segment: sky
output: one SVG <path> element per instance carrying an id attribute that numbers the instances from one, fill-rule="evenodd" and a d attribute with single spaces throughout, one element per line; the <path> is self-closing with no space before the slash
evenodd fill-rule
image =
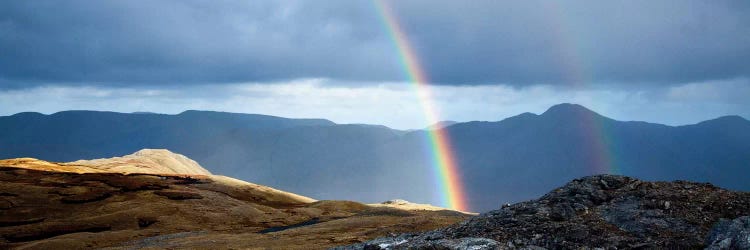
<path id="1" fill-rule="evenodd" d="M 400 55 L 373 1 L 38 1 L 0 1 L 0 116 L 26 111 L 49 113 L 65 110 L 103 110 L 123 112 L 143 111 L 174 114 L 193 109 L 265 114 L 289 117 L 324 118 L 340 123 L 381 124 L 400 129 L 420 128 L 428 125 L 417 97 L 400 62 Z M 617 120 L 641 120 L 672 125 L 690 124 L 728 114 L 750 118 L 750 1 L 470 1 L 437 1 L 405 0 L 382 2 L 392 10 L 428 79 L 441 120 L 467 121 L 478 120 L 494 121 L 525 112 L 541 113 L 555 103 L 575 102 Z"/>

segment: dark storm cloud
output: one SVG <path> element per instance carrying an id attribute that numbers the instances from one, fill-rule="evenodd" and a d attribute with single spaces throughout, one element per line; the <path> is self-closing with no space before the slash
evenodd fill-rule
<path id="1" fill-rule="evenodd" d="M 412 21 L 409 33 L 415 33 L 422 51 L 431 73 L 436 79 L 449 82 L 497 82 L 518 83 L 541 82 L 552 84 L 578 82 L 624 82 L 675 83 L 747 76 L 750 71 L 747 62 L 750 58 L 750 15 L 746 2 L 636 1 L 526 1 L 522 4 L 501 4 L 491 1 L 490 7 L 479 4 L 457 4 L 453 6 L 439 6 L 431 11 L 430 16 Z M 442 28 L 420 32 L 418 27 L 426 27 L 439 17 L 448 17 L 440 22 Z M 403 12 L 418 12 L 419 6 L 411 5 Z M 457 70 L 456 65 L 464 65 Z"/>
<path id="2" fill-rule="evenodd" d="M 384 29 L 373 4 L 368 1 L 1 1 L 0 6 L 0 88 L 21 88 L 43 84 L 62 85 L 140 85 L 242 82 L 270 82 L 301 78 L 328 78 L 351 82 L 397 81 L 404 79 L 393 44 Z M 432 80 L 444 84 L 511 84 L 516 85 L 600 82 L 664 84 L 747 77 L 750 72 L 750 10 L 746 1 L 577 1 L 573 2 L 529 1 L 510 3 L 503 1 L 393 1 L 391 4 Z"/>
<path id="3" fill-rule="evenodd" d="M 367 78 L 390 74 L 396 69 L 376 65 L 387 65 L 393 58 L 384 57 L 382 51 L 388 48 L 386 41 L 380 41 L 380 28 L 364 18 L 374 19 L 369 6 L 341 4 L 326 6 L 304 6 L 300 3 L 263 2 L 175 1 L 23 1 L 13 2 L 5 1 L 0 6 L 0 46 L 4 54 L 0 59 L 0 75 L 6 82 L 21 81 L 33 82 L 97 83 L 118 84 L 143 83 L 198 82 L 202 83 L 279 80 L 306 77 L 332 77 L 351 78 L 357 76 Z"/>

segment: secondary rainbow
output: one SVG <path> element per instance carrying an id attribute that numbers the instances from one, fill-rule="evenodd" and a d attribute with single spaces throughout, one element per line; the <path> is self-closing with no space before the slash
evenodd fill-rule
<path id="1" fill-rule="evenodd" d="M 551 35 L 555 40 L 555 50 L 557 54 L 556 60 L 564 74 L 565 81 L 576 88 L 585 88 L 592 82 L 589 62 L 586 58 L 588 45 L 584 35 L 587 33 L 574 29 L 571 24 L 571 12 L 567 10 L 565 5 L 557 1 L 550 1 L 543 4 L 549 26 L 553 27 Z M 591 116 L 584 115 L 576 118 L 581 122 L 580 130 L 585 137 L 582 142 L 587 149 L 584 153 L 588 158 L 591 174 L 607 173 L 612 174 L 622 174 L 618 159 L 616 138 L 605 124 L 603 119 Z M 607 97 L 595 97 L 594 100 Z"/>
<path id="2" fill-rule="evenodd" d="M 387 4 L 380 0 L 374 0 L 375 6 L 384 24 L 385 28 L 392 39 L 397 49 L 400 56 L 400 62 L 404 71 L 417 94 L 426 119 L 430 124 L 434 124 L 440 121 L 440 115 L 432 100 L 432 94 L 428 85 L 429 79 L 422 68 L 417 55 L 411 46 L 407 37 L 400 26 L 397 18 Z M 443 129 L 429 129 L 427 133 L 429 142 L 433 166 L 437 174 L 441 205 L 461 211 L 468 211 L 468 207 L 465 200 L 462 183 L 459 174 L 455 158 L 452 151 L 449 137 Z"/>

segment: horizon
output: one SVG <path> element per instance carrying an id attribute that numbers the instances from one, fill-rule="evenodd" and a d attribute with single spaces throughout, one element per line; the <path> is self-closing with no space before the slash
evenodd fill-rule
<path id="1" fill-rule="evenodd" d="M 10 115 L 22 112 L 35 112 L 47 114 L 68 110 L 86 110 L 109 111 L 126 113 L 145 112 L 175 114 L 188 110 L 205 110 L 222 112 L 249 113 L 298 118 L 324 118 L 340 123 L 377 124 L 399 129 L 423 128 L 433 124 L 426 120 L 417 100 L 417 95 L 404 84 L 393 83 L 373 86 L 329 86 L 306 83 L 266 85 L 262 84 L 244 85 L 188 86 L 181 90 L 170 87 L 166 90 L 139 90 L 143 87 L 113 89 L 92 87 L 52 86 L 16 90 L 0 89 L 0 115 Z M 680 101 L 669 100 L 655 101 L 644 100 L 643 96 L 660 95 L 652 89 L 638 90 L 634 93 L 618 92 L 619 87 L 609 90 L 574 90 L 542 85 L 519 88 L 502 85 L 462 86 L 427 86 L 435 90 L 433 101 L 441 113 L 440 120 L 449 121 L 488 121 L 499 120 L 526 112 L 541 113 L 551 106 L 561 103 L 576 103 L 616 120 L 653 122 L 672 126 L 687 125 L 727 115 L 750 117 L 750 99 L 740 97 L 746 93 L 750 97 L 750 83 L 738 82 L 719 93 L 704 86 L 691 85 L 669 87 L 670 91 L 660 94 L 666 96 L 685 95 L 687 99 Z M 246 89 L 239 96 L 226 89 Z M 197 99 L 190 93 L 209 93 Z M 242 97 L 243 93 L 254 97 Z"/>
<path id="2" fill-rule="evenodd" d="M 745 120 L 749 119 L 744 116 L 736 114 L 727 114 L 709 118 L 690 123 L 678 124 L 669 124 L 656 121 L 640 120 L 624 120 L 615 118 L 583 105 L 575 103 L 559 103 L 551 106 L 541 112 L 532 112 L 528 111 L 522 112 L 495 120 L 468 120 L 464 121 L 448 120 L 442 120 L 435 123 L 416 128 L 397 128 L 382 124 L 355 122 L 340 122 L 324 117 L 291 117 L 260 113 L 249 113 L 233 112 L 214 110 L 196 110 L 190 109 L 175 113 L 162 113 L 147 111 L 142 111 L 124 112 L 108 110 L 64 110 L 47 113 L 32 111 L 26 111 L 5 115 L 0 115 L 0 117 L 4 117 L 11 116 L 23 113 L 36 113 L 44 115 L 51 115 L 63 112 L 73 112 L 77 111 L 86 112 L 108 112 L 124 114 L 142 114 L 165 115 L 179 115 L 183 113 L 191 111 L 204 112 L 213 112 L 235 114 L 268 116 L 289 119 L 320 119 L 330 121 L 338 125 L 361 125 L 384 126 L 390 129 L 403 131 L 424 130 L 436 125 L 446 122 L 457 123 L 482 122 L 497 122 L 528 113 L 536 115 L 541 115 L 553 107 L 563 105 L 577 105 L 602 116 L 621 122 L 643 122 L 664 125 L 674 127 L 693 125 L 703 122 L 718 119 L 725 117 L 739 117 Z"/>

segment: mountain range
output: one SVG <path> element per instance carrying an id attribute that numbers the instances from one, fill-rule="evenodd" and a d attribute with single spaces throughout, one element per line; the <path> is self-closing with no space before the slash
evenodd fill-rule
<path id="1" fill-rule="evenodd" d="M 32 157 L 61 162 L 125 155 L 143 148 L 165 148 L 184 155 L 200 163 L 209 171 L 319 199 L 337 199 L 376 202 L 398 198 L 420 203 L 440 204 L 441 193 L 434 193 L 437 184 L 426 130 L 402 131 L 380 126 L 356 124 L 339 124 L 323 119 L 293 119 L 262 115 L 201 111 L 188 111 L 175 115 L 144 113 L 126 113 L 83 111 L 65 111 L 48 115 L 30 112 L 0 117 L 0 158 Z M 525 113 L 499 121 L 450 123 L 428 129 L 440 129 L 448 135 L 459 167 L 460 178 L 470 210 L 485 211 L 499 208 L 503 203 L 512 203 L 537 197 L 575 178 L 587 175 L 609 173 L 621 174 L 648 180 L 687 180 L 712 183 L 722 187 L 737 190 L 750 190 L 750 121 L 738 116 L 727 116 L 690 125 L 672 126 L 643 122 L 612 120 L 577 104 L 559 104 L 540 114 Z"/>

